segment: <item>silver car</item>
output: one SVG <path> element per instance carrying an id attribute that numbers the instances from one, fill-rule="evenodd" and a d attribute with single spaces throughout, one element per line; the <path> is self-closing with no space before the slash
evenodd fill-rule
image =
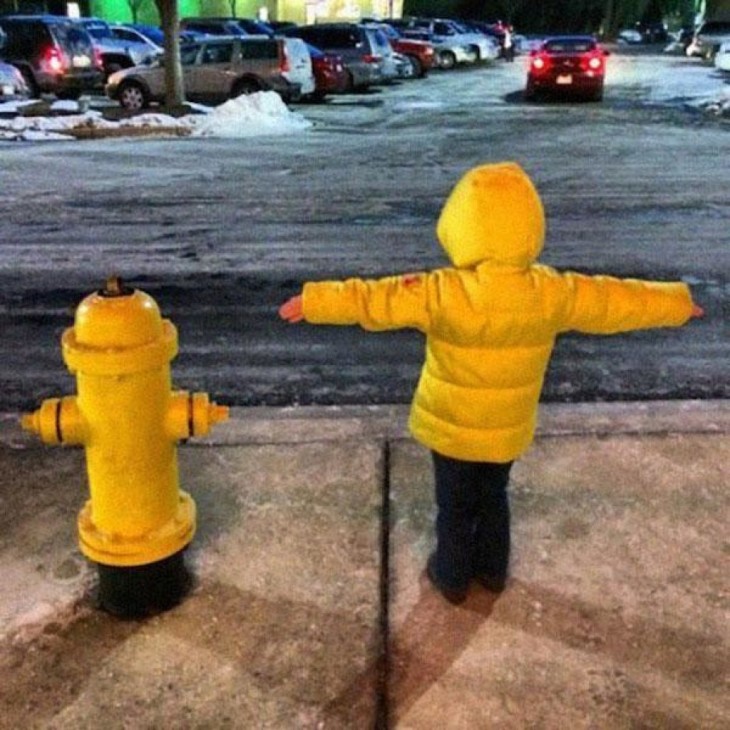
<path id="1" fill-rule="evenodd" d="M 9 64 L 4 63 L 0 61 L 0 103 L 25 99 L 31 95 L 23 76 L 17 68 Z"/>
<path id="2" fill-rule="evenodd" d="M 216 104 L 243 94 L 272 90 L 280 94 L 286 102 L 298 100 L 301 95 L 301 86 L 290 82 L 285 76 L 289 69 L 285 40 L 281 38 L 251 37 L 211 37 L 202 41 L 181 46 L 181 60 L 185 93 L 188 100 L 208 104 Z M 120 102 L 121 106 L 129 110 L 141 110 L 151 103 L 165 101 L 165 70 L 160 59 L 149 64 L 119 71 L 109 77 L 105 90 L 109 97 Z"/>

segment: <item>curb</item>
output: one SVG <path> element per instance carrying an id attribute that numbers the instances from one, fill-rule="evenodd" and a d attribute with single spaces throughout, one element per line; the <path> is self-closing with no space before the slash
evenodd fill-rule
<path id="1" fill-rule="evenodd" d="M 190 441 L 187 445 L 216 446 L 283 444 L 364 440 L 387 441 L 410 439 L 407 425 L 409 405 L 376 405 L 363 406 L 233 407 L 229 421 L 219 425 L 209 437 Z M 730 400 L 688 400 L 599 403 L 550 403 L 541 405 L 536 438 L 546 438 L 632 434 L 638 435 L 691 434 L 730 434 Z M 9 448 L 24 449 L 42 445 L 36 438 L 20 430 L 18 413 L 0 413 L 0 444 Z"/>

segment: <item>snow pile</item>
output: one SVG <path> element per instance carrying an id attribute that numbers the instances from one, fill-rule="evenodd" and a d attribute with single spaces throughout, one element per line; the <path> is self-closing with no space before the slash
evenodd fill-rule
<path id="1" fill-rule="evenodd" d="M 100 111 L 86 111 L 79 114 L 80 106 L 77 102 L 57 101 L 51 105 L 52 116 L 16 116 L 6 119 L 0 118 L 0 140 L 70 140 L 80 136 L 93 136 L 95 129 L 101 132 L 98 136 L 123 136 L 125 128 L 137 136 L 142 128 L 172 135 L 188 134 L 195 136 L 233 138 L 289 134 L 303 131 L 312 125 L 300 114 L 291 112 L 276 92 L 260 92 L 230 100 L 218 107 L 213 108 L 196 105 L 195 110 L 202 113 L 176 118 L 160 113 L 148 113 L 117 121 L 106 120 Z M 12 102 L 0 105 L 0 113 L 13 114 L 30 102 Z"/>
<path id="2" fill-rule="evenodd" d="M 269 91 L 240 96 L 230 100 L 215 108 L 206 115 L 185 117 L 191 126 L 193 136 L 235 138 L 257 136 L 263 134 L 285 134 L 301 131 L 311 126 L 310 122 L 301 115 L 290 111 L 277 93 Z"/>
<path id="3" fill-rule="evenodd" d="M 730 90 L 725 89 L 720 97 L 710 101 L 706 101 L 699 105 L 704 112 L 718 116 L 726 117 L 730 117 Z"/>

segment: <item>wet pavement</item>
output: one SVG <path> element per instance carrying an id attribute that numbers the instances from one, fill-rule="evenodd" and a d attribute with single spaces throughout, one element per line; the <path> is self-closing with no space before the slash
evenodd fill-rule
<path id="1" fill-rule="evenodd" d="M 465 604 L 453 608 L 424 579 L 423 566 L 433 543 L 433 490 L 429 454 L 407 436 L 403 406 L 265 409 L 236 409 L 210 440 L 180 447 L 182 485 L 198 502 L 199 530 L 185 557 L 196 579 L 192 592 L 176 609 L 148 619 L 122 621 L 94 608 L 95 571 L 81 558 L 75 543 L 75 517 L 86 497 L 82 450 L 44 447 L 19 431 L 14 413 L 0 420 L 0 565 L 4 586 L 0 601 L 0 727 L 65 728 L 639 728 L 723 728 L 727 726 L 727 503 L 730 413 L 726 400 L 640 403 L 543 406 L 539 435 L 532 450 L 514 467 L 512 483 L 514 557 L 512 582 L 500 597 L 473 586 Z"/>

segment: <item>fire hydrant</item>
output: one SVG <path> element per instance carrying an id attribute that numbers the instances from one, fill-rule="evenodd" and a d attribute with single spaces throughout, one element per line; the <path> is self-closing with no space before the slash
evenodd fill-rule
<path id="1" fill-rule="evenodd" d="M 22 427 L 37 434 L 47 444 L 84 445 L 90 497 L 78 516 L 79 547 L 84 555 L 98 565 L 99 581 L 98 600 L 100 607 L 118 615 L 133 617 L 161 611 L 178 604 L 189 588 L 190 578 L 183 561 L 183 552 L 194 536 L 197 512 L 191 496 L 179 488 L 177 442 L 190 437 L 206 435 L 215 424 L 228 419 L 228 408 L 210 402 L 207 394 L 172 390 L 170 364 L 178 351 L 177 330 L 169 320 L 162 318 L 157 303 L 146 293 L 126 287 L 118 277 L 111 277 L 104 288 L 86 297 L 76 309 L 74 324 L 62 336 L 63 360 L 77 380 L 77 395 L 46 399 L 34 413 L 22 416 Z"/>

